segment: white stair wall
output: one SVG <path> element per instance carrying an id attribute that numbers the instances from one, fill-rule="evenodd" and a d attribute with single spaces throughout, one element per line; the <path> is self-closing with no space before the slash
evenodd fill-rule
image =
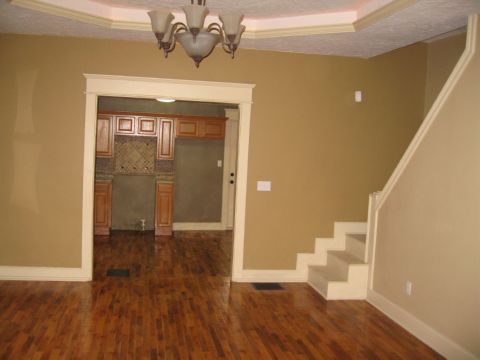
<path id="1" fill-rule="evenodd" d="M 366 299 L 368 276 L 368 264 L 365 264 L 367 224 L 358 222 L 336 222 L 334 226 L 334 238 L 317 238 L 315 241 L 315 249 L 314 253 L 301 253 L 297 255 L 297 272 L 302 275 L 311 286 L 323 296 L 326 300 L 341 299 Z"/>

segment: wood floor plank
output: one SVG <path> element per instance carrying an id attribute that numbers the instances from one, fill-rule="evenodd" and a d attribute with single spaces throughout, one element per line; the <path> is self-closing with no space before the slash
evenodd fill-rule
<path id="1" fill-rule="evenodd" d="M 282 359 L 438 359 L 443 358 L 364 301 L 326 301 L 306 284 L 282 284 L 284 290 L 258 291 L 249 284 L 230 283 L 232 245 L 231 232 L 177 232 L 172 236 L 154 237 L 151 233 L 115 232 L 109 237 L 99 238 L 94 250 L 94 281 L 90 283 L 0 281 L 0 359 Z M 109 268 L 130 269 L 130 277 L 108 277 L 106 273 Z"/>

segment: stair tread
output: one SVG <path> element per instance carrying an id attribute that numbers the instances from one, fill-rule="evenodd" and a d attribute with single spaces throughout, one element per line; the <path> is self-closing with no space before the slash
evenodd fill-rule
<path id="1" fill-rule="evenodd" d="M 366 234 L 360 233 L 349 233 L 346 235 L 357 240 L 361 242 L 366 243 Z"/>
<path id="2" fill-rule="evenodd" d="M 314 265 L 310 265 L 309 268 L 312 272 L 313 271 L 318 274 L 323 278 L 328 281 L 340 281 L 345 282 L 349 279 L 344 275 L 342 274 L 336 269 L 328 266 Z"/>
<path id="3" fill-rule="evenodd" d="M 334 251 L 331 250 L 327 253 L 333 255 L 349 264 L 366 264 L 363 260 L 354 255 L 347 251 L 336 250 Z"/>

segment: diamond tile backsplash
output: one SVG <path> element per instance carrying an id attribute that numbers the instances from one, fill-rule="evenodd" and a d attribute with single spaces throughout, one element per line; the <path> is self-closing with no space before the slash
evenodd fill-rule
<path id="1" fill-rule="evenodd" d="M 123 174 L 142 175 L 155 174 L 156 137 L 125 136 L 117 135 L 115 137 L 114 150 L 114 174 Z"/>
<path id="2" fill-rule="evenodd" d="M 95 166 L 95 170 L 97 173 L 106 174 L 112 174 L 114 169 L 114 159 L 111 157 L 97 157 L 96 160 Z"/>

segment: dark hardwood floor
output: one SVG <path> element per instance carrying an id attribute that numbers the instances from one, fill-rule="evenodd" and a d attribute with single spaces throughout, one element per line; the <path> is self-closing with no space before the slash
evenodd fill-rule
<path id="1" fill-rule="evenodd" d="M 283 290 L 255 291 L 250 284 L 230 283 L 231 235 L 227 232 L 189 232 L 177 233 L 172 237 L 158 237 L 156 241 L 151 233 L 142 235 L 132 232 L 120 232 L 108 237 L 98 238 L 95 245 L 95 280 L 90 283 L 0 281 L 0 359 L 301 359 L 437 359 L 441 357 L 429 348 L 364 301 L 326 301 L 306 284 L 282 284 Z M 130 277 L 106 277 L 106 271 L 111 268 L 130 269 Z"/>

